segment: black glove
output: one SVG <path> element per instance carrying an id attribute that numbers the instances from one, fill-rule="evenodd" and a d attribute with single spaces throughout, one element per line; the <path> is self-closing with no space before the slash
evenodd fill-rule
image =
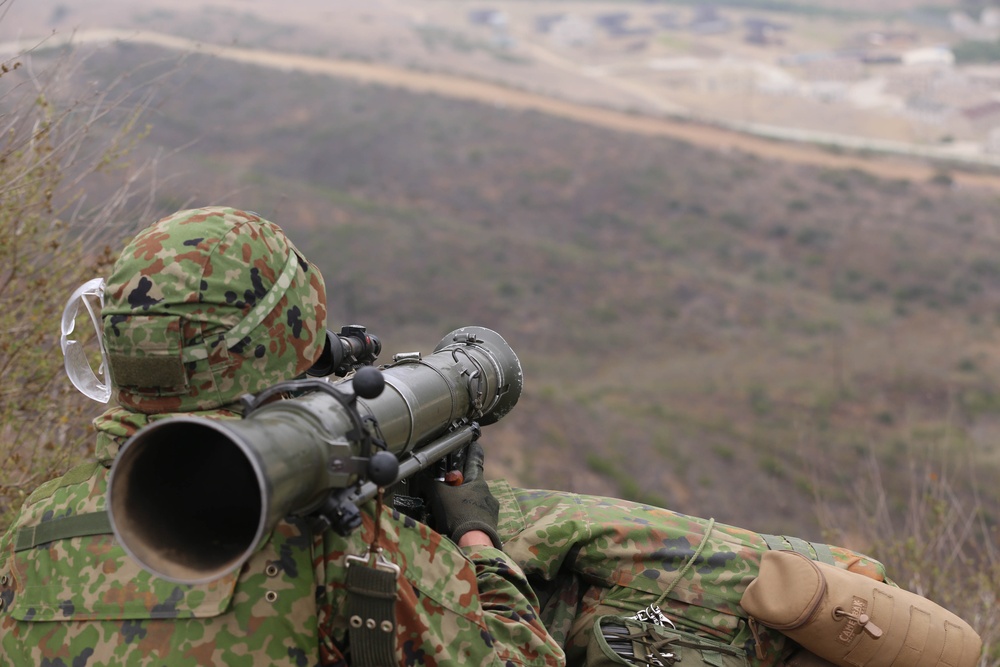
<path id="1" fill-rule="evenodd" d="M 502 544 L 497 531 L 499 514 L 499 504 L 490 491 L 483 475 L 483 467 L 485 456 L 482 446 L 476 441 L 469 445 L 463 470 L 464 480 L 460 486 L 451 486 L 442 482 L 433 482 L 428 490 L 428 499 L 436 529 L 457 543 L 463 534 L 473 530 L 480 530 L 488 535 L 496 548 L 501 548 Z"/>

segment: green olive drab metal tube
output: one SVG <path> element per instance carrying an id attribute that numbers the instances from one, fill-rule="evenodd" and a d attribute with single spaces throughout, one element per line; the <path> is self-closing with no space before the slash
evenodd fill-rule
<path id="1" fill-rule="evenodd" d="M 351 498 L 360 502 L 375 493 L 371 483 L 361 486 L 370 452 L 359 452 L 357 431 L 365 427 L 358 417 L 374 419 L 387 448 L 402 462 L 400 477 L 408 475 L 474 439 L 475 423 L 486 425 L 501 419 L 517 402 L 524 382 L 518 357 L 498 333 L 481 327 L 465 327 L 448 334 L 429 356 L 406 358 L 382 370 L 385 388 L 377 397 L 356 399 L 356 413 L 348 408 L 354 396 L 351 382 L 321 382 L 324 390 L 265 403 L 237 421 L 180 416 L 153 422 L 127 441 L 112 467 L 107 498 L 112 527 L 123 548 L 152 574 L 181 583 L 209 582 L 241 566 L 283 516 L 308 514 L 321 506 L 333 490 L 357 487 Z"/>

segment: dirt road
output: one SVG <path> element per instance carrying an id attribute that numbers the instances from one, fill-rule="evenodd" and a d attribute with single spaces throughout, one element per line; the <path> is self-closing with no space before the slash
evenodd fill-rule
<path id="1" fill-rule="evenodd" d="M 413 71 L 384 65 L 329 59 L 288 53 L 206 44 L 166 34 L 142 31 L 92 30 L 74 33 L 65 37 L 54 35 L 44 42 L 49 46 L 57 45 L 60 40 L 96 44 L 120 41 L 147 44 L 180 51 L 201 53 L 233 61 L 280 70 L 302 72 L 348 79 L 359 82 L 392 87 L 425 94 L 429 93 L 517 110 L 532 110 L 612 130 L 655 136 L 670 137 L 718 151 L 740 151 L 775 160 L 843 169 L 854 168 L 888 179 L 928 180 L 941 171 L 941 167 L 915 159 L 886 156 L 863 156 L 836 153 L 824 148 L 807 144 L 775 141 L 719 127 L 680 120 L 634 115 L 608 109 L 586 106 L 485 82 L 445 74 Z M 948 172 L 957 186 L 1000 188 L 1000 174 L 956 170 Z M 19 52 L 35 43 L 0 43 L 0 55 Z"/>

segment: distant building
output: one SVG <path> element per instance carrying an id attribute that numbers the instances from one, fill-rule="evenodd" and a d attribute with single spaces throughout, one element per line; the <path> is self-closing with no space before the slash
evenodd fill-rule
<path id="1" fill-rule="evenodd" d="M 678 15 L 676 12 L 660 12 L 652 15 L 651 18 L 656 26 L 662 29 L 673 30 L 683 28 Z"/>
<path id="2" fill-rule="evenodd" d="M 984 149 L 989 153 L 995 154 L 1000 153 L 1000 127 L 995 127 L 990 130 L 984 143 Z"/>
<path id="3" fill-rule="evenodd" d="M 861 61 L 866 64 L 873 65 L 897 65 L 902 63 L 902 58 L 899 54 L 885 53 L 866 53 L 861 56 Z"/>
<path id="4" fill-rule="evenodd" d="M 652 34 L 652 28 L 646 27 L 635 27 L 628 25 L 631 19 L 631 15 L 627 12 L 613 12 L 599 15 L 595 19 L 595 23 L 608 35 L 614 37 L 625 37 L 644 36 Z"/>
<path id="5" fill-rule="evenodd" d="M 912 66 L 927 65 L 950 66 L 954 65 L 955 59 L 954 53 L 948 47 L 925 47 L 904 52 L 901 56 L 901 62 L 905 65 Z"/>
<path id="6" fill-rule="evenodd" d="M 974 85 L 984 87 L 990 90 L 1000 90 L 1000 69 L 990 65 L 980 66 L 971 65 L 963 68 L 963 74 L 970 83 Z"/>
<path id="7" fill-rule="evenodd" d="M 846 56 L 842 54 L 829 54 L 827 58 L 807 59 L 798 61 L 797 66 L 801 79 L 816 84 L 831 85 L 831 89 L 838 91 L 843 90 L 845 85 L 864 81 L 868 76 L 867 67 L 859 57 Z M 832 94 L 824 93 L 823 97 L 829 98 Z"/>
<path id="8" fill-rule="evenodd" d="M 695 72 L 705 69 L 706 63 L 703 59 L 690 56 L 680 56 L 682 57 L 664 58 L 656 58 L 647 62 L 647 67 L 654 70 L 669 72 Z"/>
<path id="9" fill-rule="evenodd" d="M 978 137 L 987 145 L 991 144 L 995 147 L 989 150 L 995 153 L 1000 146 L 1000 100 L 981 99 L 978 103 L 960 107 L 955 115 L 955 121 L 952 125 L 956 132 L 963 135 Z"/>
<path id="10" fill-rule="evenodd" d="M 535 21 L 534 22 L 536 31 L 543 34 L 548 34 L 554 25 L 564 19 L 567 15 L 560 13 L 548 14 L 535 17 Z"/>
<path id="11" fill-rule="evenodd" d="M 825 52 L 811 52 L 797 53 L 779 57 L 779 64 L 788 67 L 802 67 L 817 63 L 840 58 L 836 53 L 824 51 Z"/>
<path id="12" fill-rule="evenodd" d="M 468 21 L 474 25 L 496 26 L 507 24 L 507 17 L 503 12 L 492 9 L 478 9 L 469 11 L 468 16 Z"/>
<path id="13" fill-rule="evenodd" d="M 630 13 L 628 12 L 620 11 L 601 14 L 595 17 L 595 21 L 599 26 L 607 28 L 620 26 L 630 20 Z"/>
<path id="14" fill-rule="evenodd" d="M 1000 101 L 990 100 L 961 110 L 961 115 L 967 120 L 976 124 L 981 124 L 984 122 L 995 121 L 990 123 L 992 126 L 1000 116 Z"/>
<path id="15" fill-rule="evenodd" d="M 697 5 L 694 10 L 694 16 L 691 23 L 706 22 L 711 22 L 719 20 L 722 18 L 716 7 L 713 4 Z"/>
<path id="16" fill-rule="evenodd" d="M 721 19 L 716 21 L 694 23 L 689 26 L 689 30 L 694 33 L 700 35 L 722 34 L 730 32 L 732 28 L 731 22 L 725 19 Z"/>
<path id="17" fill-rule="evenodd" d="M 744 25 L 747 29 L 762 30 L 768 30 L 778 32 L 786 31 L 790 29 L 790 24 L 776 22 L 766 19 L 754 17 L 749 17 L 743 20 Z"/>
<path id="18" fill-rule="evenodd" d="M 954 11 L 949 14 L 948 18 L 951 29 L 966 39 L 990 41 L 997 39 L 1000 35 L 1000 16 L 996 15 L 996 10 L 984 10 L 979 20 L 973 18 L 963 11 Z"/>
<path id="19" fill-rule="evenodd" d="M 912 43 L 919 41 L 919 36 L 916 32 L 910 31 L 889 30 L 887 31 L 871 31 L 864 34 L 863 41 L 869 45 L 874 46 L 884 46 L 889 44 Z"/>
<path id="20" fill-rule="evenodd" d="M 732 22 L 722 16 L 714 6 L 710 5 L 698 6 L 695 10 L 694 16 L 688 26 L 688 29 L 692 32 L 699 35 L 720 34 L 728 32 L 732 29 Z"/>
<path id="21" fill-rule="evenodd" d="M 590 44 L 594 38 L 594 32 L 592 24 L 576 14 L 570 14 L 563 16 L 549 26 L 548 33 L 552 42 L 565 46 L 584 46 Z"/>
<path id="22" fill-rule="evenodd" d="M 789 29 L 790 25 L 775 22 L 765 19 L 751 17 L 744 20 L 744 26 L 746 31 L 744 40 L 748 43 L 764 46 L 784 43 L 783 33 Z"/>

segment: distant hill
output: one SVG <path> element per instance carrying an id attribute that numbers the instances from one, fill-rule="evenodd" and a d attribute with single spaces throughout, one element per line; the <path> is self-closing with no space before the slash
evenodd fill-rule
<path id="1" fill-rule="evenodd" d="M 806 167 L 586 126 L 548 116 L 294 73 L 280 73 L 191 55 L 181 62 L 154 50 L 119 45 L 92 55 L 81 81 L 107 80 L 140 62 L 150 62 L 137 77 L 166 73 L 140 154 L 163 150 L 157 214 L 185 206 L 224 203 L 253 209 L 281 224 L 327 276 L 332 327 L 358 322 L 382 337 L 386 362 L 394 351 L 431 350 L 444 333 L 466 323 L 491 327 L 511 342 L 525 369 L 525 392 L 513 413 L 484 434 L 490 472 L 522 485 L 553 487 L 634 498 L 757 530 L 820 538 L 816 502 L 847 517 L 864 505 L 872 469 L 879 468 L 892 500 L 903 506 L 912 480 L 944 475 L 981 494 L 988 522 L 996 522 L 1000 473 L 1000 245 L 996 191 L 957 188 L 946 170 L 926 181 L 882 180 L 862 171 Z"/>

